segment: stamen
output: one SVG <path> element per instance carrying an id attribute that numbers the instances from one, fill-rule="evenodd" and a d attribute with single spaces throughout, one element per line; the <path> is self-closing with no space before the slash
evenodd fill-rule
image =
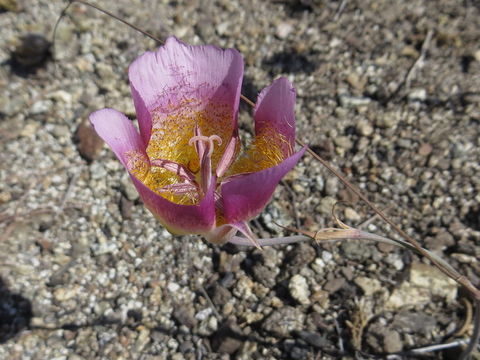
<path id="1" fill-rule="evenodd" d="M 223 144 L 221 138 L 217 135 L 205 136 L 200 134 L 199 128 L 196 128 L 195 131 L 196 135 L 192 137 L 189 141 L 189 146 L 195 146 L 196 151 L 200 161 L 200 182 L 201 188 L 205 194 L 208 190 L 210 186 L 212 179 L 212 168 L 211 159 L 214 148 L 214 144 L 215 140 L 219 145 Z"/>
<path id="2" fill-rule="evenodd" d="M 200 141 L 205 142 L 209 144 L 208 149 L 208 156 L 211 156 L 213 152 L 214 148 L 214 141 L 217 141 L 218 145 L 222 145 L 222 139 L 217 135 L 206 136 L 202 135 L 197 135 L 192 137 L 189 141 L 189 145 L 192 146 L 196 143 L 194 142 Z"/>
<path id="3" fill-rule="evenodd" d="M 199 159 L 201 159 L 202 158 L 205 151 L 205 143 L 202 141 L 195 141 L 195 149 Z M 199 126 L 196 123 L 194 131 L 194 136 L 201 136 L 202 134 Z"/>
<path id="4" fill-rule="evenodd" d="M 179 184 L 175 184 L 167 185 L 157 189 L 158 192 L 170 192 L 178 195 L 179 194 L 184 194 L 197 191 L 197 187 L 194 185 L 187 183 L 177 183 Z"/>
<path id="5" fill-rule="evenodd" d="M 182 179 L 189 183 L 189 184 L 196 185 L 195 177 L 193 173 L 184 166 L 178 163 L 169 160 L 161 159 L 155 159 L 150 161 L 151 166 L 160 167 L 172 172 L 179 176 Z"/>
<path id="6" fill-rule="evenodd" d="M 186 182 L 183 183 L 173 184 L 164 186 L 160 188 L 157 188 L 157 192 L 165 194 L 172 194 L 177 196 L 181 196 L 188 198 L 192 204 L 198 203 L 198 195 L 199 195 L 197 186 Z"/>

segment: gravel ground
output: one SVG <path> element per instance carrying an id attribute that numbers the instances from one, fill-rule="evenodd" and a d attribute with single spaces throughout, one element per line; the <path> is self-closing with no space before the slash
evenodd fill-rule
<path id="1" fill-rule="evenodd" d="M 216 247 L 195 236 L 175 237 L 166 232 L 144 208 L 127 175 L 111 151 L 94 137 L 85 120 L 90 112 L 108 105 L 134 117 L 126 72 L 129 63 L 143 51 L 157 47 L 152 40 L 85 6 L 73 5 L 57 31 L 54 63 L 41 36 L 50 39 L 54 23 L 66 2 L 45 0 L 0 1 L 0 29 L 0 140 L 0 359 L 321 359 L 386 357 L 386 353 L 402 353 L 394 359 L 414 359 L 408 350 L 468 337 L 471 328 L 462 329 L 470 304 L 458 287 L 414 254 L 390 246 L 354 242 L 276 246 L 262 251 L 231 246 Z M 439 254 L 480 286 L 480 177 L 480 8 L 477 1 L 300 0 L 270 1 L 96 1 L 101 5 L 162 39 L 171 33 L 192 44 L 209 43 L 241 50 L 246 63 L 243 93 L 251 99 L 275 78 L 284 74 L 295 84 L 297 92 L 297 136 L 337 167 L 411 235 Z M 343 221 L 375 233 L 396 236 L 314 159 L 306 155 L 279 187 L 270 205 L 252 224 L 258 236 L 284 235 L 274 222 L 314 231 L 333 224 L 330 208 L 339 199 L 350 203 L 338 207 Z M 240 126 L 246 134 L 252 130 L 250 108 L 242 106 Z M 421 354 L 422 359 L 455 359 L 459 350 Z"/>

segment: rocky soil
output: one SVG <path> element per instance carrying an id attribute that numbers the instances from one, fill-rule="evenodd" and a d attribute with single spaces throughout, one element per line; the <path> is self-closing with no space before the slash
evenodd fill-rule
<path id="1" fill-rule="evenodd" d="M 219 248 L 195 236 L 173 237 L 145 210 L 127 175 L 110 150 L 92 132 L 86 120 L 93 110 L 110 106 L 135 117 L 127 79 L 128 64 L 145 50 L 157 47 L 155 42 L 103 14 L 81 5 L 72 5 L 57 31 L 54 49 L 50 44 L 53 27 L 66 2 L 45 0 L 0 0 L 0 359 L 351 359 L 382 358 L 397 359 L 457 359 L 460 349 L 417 353 L 412 350 L 468 338 L 472 328 L 464 324 L 472 305 L 464 292 L 418 256 L 392 246 L 354 241 L 338 243 L 306 243 L 260 250 L 227 245 Z M 252 99 L 277 76 L 287 76 L 297 87 L 297 137 L 333 164 L 420 243 L 444 257 L 478 286 L 480 282 L 480 146 L 480 5 L 474 0 L 401 1 L 375 0 L 183 1 L 97 0 L 98 4 L 160 38 L 173 34 L 187 42 L 237 48 L 242 52 L 246 65 L 243 94 Z M 312 231 L 335 225 L 331 215 L 332 205 L 341 200 L 337 213 L 344 222 L 384 236 L 397 236 L 311 156 L 306 155 L 298 166 L 285 178 L 267 209 L 253 223 L 254 232 L 263 238 L 288 234 L 273 222 Z M 251 109 L 242 105 L 239 125 L 244 133 L 252 132 Z"/>

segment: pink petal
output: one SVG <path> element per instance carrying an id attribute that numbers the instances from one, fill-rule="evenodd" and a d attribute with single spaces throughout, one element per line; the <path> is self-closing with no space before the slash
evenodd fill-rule
<path id="1" fill-rule="evenodd" d="M 160 107 L 167 108 L 177 105 L 183 101 L 193 99 L 216 103 L 231 104 L 231 112 L 235 128 L 243 71 L 243 59 L 236 49 L 223 49 L 210 45 L 194 46 L 185 44 L 174 37 L 169 37 L 164 45 L 155 52 L 147 52 L 138 58 L 130 65 L 129 72 L 130 83 L 142 135 L 144 141 L 149 139 L 152 126 L 152 111 Z"/>
<path id="2" fill-rule="evenodd" d="M 307 148 L 304 148 L 282 162 L 278 165 L 258 172 L 248 174 L 241 176 L 237 176 L 232 180 L 222 183 L 221 192 L 224 214 L 226 220 L 229 224 L 244 222 L 249 220 L 256 216 L 265 206 L 271 197 L 277 185 L 283 176 L 294 167 L 304 153 Z"/>
<path id="3" fill-rule="evenodd" d="M 296 94 L 295 90 L 291 84 L 286 78 L 283 77 L 276 80 L 269 86 L 262 90 L 258 97 L 254 113 L 256 137 L 265 133 L 270 134 L 280 134 L 284 136 L 288 144 L 280 143 L 277 145 L 281 146 L 285 156 L 290 156 L 292 148 L 294 150 L 295 132 L 295 118 L 294 111 Z M 272 136 L 272 141 L 280 139 L 276 136 Z"/>
<path id="4" fill-rule="evenodd" d="M 132 122 L 123 114 L 113 109 L 107 108 L 93 112 L 89 117 L 92 125 L 97 133 L 110 147 L 114 152 L 118 158 L 127 169 L 128 160 L 126 153 L 134 151 L 145 155 L 145 148 L 138 132 Z"/>
<path id="5" fill-rule="evenodd" d="M 214 199 L 215 181 L 212 185 L 204 197 L 198 205 L 182 205 L 171 202 L 153 191 L 132 175 L 130 176 L 145 205 L 160 222 L 171 232 L 175 234 L 191 234 L 189 233 L 204 234 L 210 232 L 215 224 L 215 210 Z"/>
<path id="6" fill-rule="evenodd" d="M 150 139 L 152 126 L 152 119 L 151 115 L 146 106 L 142 98 L 136 89 L 131 85 L 131 91 L 134 104 L 135 108 L 141 136 L 145 147 L 148 145 Z"/>

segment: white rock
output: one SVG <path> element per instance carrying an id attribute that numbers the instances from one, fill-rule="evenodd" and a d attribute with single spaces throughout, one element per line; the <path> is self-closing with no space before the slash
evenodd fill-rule
<path id="1" fill-rule="evenodd" d="M 39 114 L 45 113 L 45 112 L 49 111 L 52 105 L 52 101 L 48 100 L 42 100 L 34 103 L 30 109 L 30 114 L 34 115 Z"/>
<path id="2" fill-rule="evenodd" d="M 50 98 L 54 100 L 62 102 L 67 104 L 71 104 L 72 100 L 72 95 L 69 93 L 63 90 L 57 90 L 49 95 Z"/>
<path id="3" fill-rule="evenodd" d="M 287 22 L 282 22 L 276 26 L 276 35 L 281 39 L 286 39 L 293 29 L 293 25 Z"/>
<path id="4" fill-rule="evenodd" d="M 369 136 L 373 134 L 374 130 L 374 129 L 371 124 L 367 121 L 366 120 L 362 120 L 361 122 L 360 120 L 356 127 L 357 130 L 360 135 L 365 136 Z"/>
<path id="5" fill-rule="evenodd" d="M 330 263 L 333 258 L 333 254 L 330 252 L 326 251 L 322 251 L 321 258 L 322 256 L 322 260 L 326 263 Z"/>
<path id="6" fill-rule="evenodd" d="M 195 318 L 201 321 L 202 321 L 208 318 L 212 313 L 213 312 L 211 308 L 209 307 L 198 312 L 195 316 Z"/>
<path id="7" fill-rule="evenodd" d="M 352 208 L 349 207 L 345 209 L 344 213 L 346 220 L 353 222 L 357 222 L 361 220 L 361 216 Z"/>
<path id="8" fill-rule="evenodd" d="M 425 304 L 432 301 L 432 297 L 440 297 L 445 299 L 447 303 L 453 302 L 457 296 L 458 285 L 451 279 L 446 276 L 435 267 L 420 263 L 413 263 L 411 267 L 409 280 L 403 282 L 399 288 L 395 289 L 389 298 L 386 303 L 386 308 L 394 310 L 406 306 L 413 306 Z"/>
<path id="9" fill-rule="evenodd" d="M 359 286 L 363 291 L 366 296 L 371 296 L 378 291 L 382 289 L 382 286 L 379 280 L 373 278 L 363 277 L 359 277 L 354 280 L 355 284 Z"/>
<path id="10" fill-rule="evenodd" d="M 73 286 L 75 287 L 67 288 L 59 288 L 54 291 L 54 299 L 60 302 L 63 301 L 66 301 L 73 298 L 78 294 L 79 286 Z"/>
<path id="11" fill-rule="evenodd" d="M 306 279 L 302 276 L 297 274 L 293 276 L 290 280 L 289 285 L 289 289 L 291 296 L 301 304 L 304 305 L 310 305 L 310 296 L 311 294 Z"/>
<path id="12" fill-rule="evenodd" d="M 314 271 L 318 274 L 322 274 L 324 273 L 325 263 L 322 259 L 318 258 L 316 258 L 312 264 L 311 266 Z"/>
<path id="13" fill-rule="evenodd" d="M 335 198 L 328 196 L 323 198 L 322 198 L 319 205 L 317 206 L 315 210 L 317 211 L 321 214 L 327 215 L 331 215 L 333 207 L 337 201 Z"/>
<path id="14" fill-rule="evenodd" d="M 178 283 L 173 282 L 169 282 L 167 286 L 168 291 L 174 293 L 172 292 L 176 292 L 180 289 L 180 285 L 176 284 Z"/>
<path id="15" fill-rule="evenodd" d="M 408 95 L 408 99 L 410 100 L 417 101 L 425 101 L 427 97 L 427 93 L 425 89 L 420 88 L 418 89 L 412 89 Z"/>

